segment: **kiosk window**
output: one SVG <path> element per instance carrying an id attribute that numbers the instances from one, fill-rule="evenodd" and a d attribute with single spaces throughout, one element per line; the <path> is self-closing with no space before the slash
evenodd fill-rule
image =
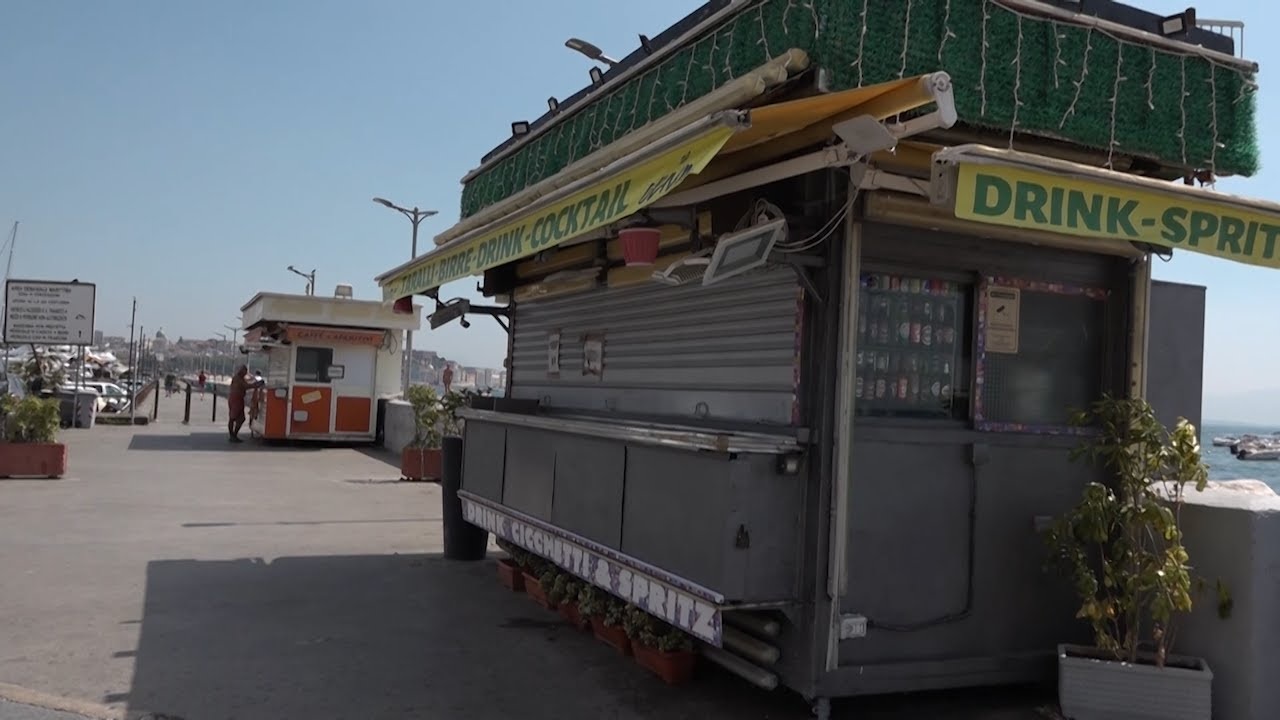
<path id="1" fill-rule="evenodd" d="M 1073 431 L 1068 422 L 1072 412 L 1086 408 L 1101 397 L 1105 383 L 1107 347 L 1104 339 L 1107 321 L 1105 290 L 989 278 L 981 296 L 975 419 L 978 429 L 1054 433 Z"/>
<path id="2" fill-rule="evenodd" d="M 295 371 L 295 381 L 301 382 L 328 383 L 330 379 L 326 370 L 333 364 L 333 350 L 329 348 L 298 347 Z"/>
<path id="3" fill-rule="evenodd" d="M 969 298 L 971 286 L 953 281 L 922 276 L 870 273 L 861 276 L 858 318 L 855 393 L 856 412 L 861 416 L 968 419 Z"/>

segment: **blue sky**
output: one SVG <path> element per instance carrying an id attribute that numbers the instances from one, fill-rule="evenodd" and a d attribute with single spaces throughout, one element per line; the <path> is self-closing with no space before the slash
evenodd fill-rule
<path id="1" fill-rule="evenodd" d="M 496 0 L 451 3 L 398 0 L 234 0 L 218 3 L 140 1 L 106 3 L 60 0 L 8 0 L 0 14 L 0 230 L 21 220 L 14 275 L 98 282 L 98 326 L 109 334 L 127 333 L 130 297 L 139 297 L 139 323 L 170 334 L 208 337 L 236 320 L 239 306 L 257 290 L 300 291 L 303 283 L 284 267 L 316 268 L 320 293 L 329 293 L 337 282 L 352 282 L 358 297 L 376 297 L 375 275 L 409 258 L 409 223 L 402 217 L 369 201 L 374 195 L 441 211 L 423 224 L 421 248 L 457 219 L 459 178 L 509 132 L 509 122 L 540 115 L 548 95 L 567 96 L 585 84 L 590 62 L 562 47 L 566 36 L 581 36 L 620 56 L 635 47 L 638 33 L 655 34 L 698 6 L 698 0 L 648 0 L 642 3 L 546 0 L 536 5 Z M 1267 308 L 1280 302 L 1280 276 L 1274 272 L 1184 254 L 1156 270 L 1160 278 L 1208 285 L 1209 309 L 1206 367 L 1206 414 L 1238 419 L 1260 401 L 1228 395 L 1270 389 L 1280 404 L 1280 378 L 1273 377 L 1280 344 Z M 1280 60 L 1280 49 L 1266 39 L 1280 18 L 1266 3 L 1226 0 L 1200 14 L 1247 21 L 1249 55 L 1263 66 L 1259 118 L 1276 117 L 1278 93 L 1268 88 L 1266 69 Z M 505 335 L 491 322 L 480 321 L 467 331 L 454 324 L 415 341 L 469 364 L 497 366 L 505 352 Z M 1263 132 L 1263 172 L 1255 178 L 1221 182 L 1222 190 L 1280 200 L 1273 146 Z M 1143 8 L 1170 13 L 1186 8 L 1186 0 L 1140 0 Z"/>

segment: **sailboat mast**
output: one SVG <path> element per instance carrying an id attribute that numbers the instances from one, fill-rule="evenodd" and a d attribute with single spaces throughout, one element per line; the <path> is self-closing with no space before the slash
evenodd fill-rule
<path id="1" fill-rule="evenodd" d="M 11 276 L 14 248 L 16 244 L 16 239 L 19 223 L 19 221 L 14 220 L 10 238 L 7 244 L 9 249 L 8 259 L 6 263 L 4 296 L 2 307 L 7 318 L 7 283 Z M 7 392 L 7 385 L 9 377 L 10 361 L 9 343 L 4 340 L 3 347 L 4 364 L 3 368 L 6 385 L 5 391 Z"/>

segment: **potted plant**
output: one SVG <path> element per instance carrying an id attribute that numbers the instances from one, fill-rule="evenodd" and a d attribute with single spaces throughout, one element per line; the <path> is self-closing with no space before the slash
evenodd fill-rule
<path id="1" fill-rule="evenodd" d="M 443 409 L 440 397 L 433 387 L 424 385 L 410 386 L 405 396 L 410 404 L 413 416 L 415 433 L 412 441 L 402 451 L 401 465 L 402 477 L 409 480 L 439 479 L 441 475 L 442 461 L 441 446 L 444 435 L 443 428 Z"/>
<path id="2" fill-rule="evenodd" d="M 556 568 L 547 562 L 537 576 L 533 577 L 526 573 L 525 588 L 527 594 L 538 604 L 548 610 L 557 611 L 557 605 L 551 598 L 551 593 L 554 587 L 556 580 L 560 573 Z"/>
<path id="3" fill-rule="evenodd" d="M 561 573 L 557 578 L 549 595 L 549 600 L 556 604 L 561 615 L 568 623 L 577 629 L 582 630 L 588 626 L 581 615 L 578 603 L 578 596 L 583 586 L 582 582 L 569 573 Z"/>
<path id="4" fill-rule="evenodd" d="M 60 403 L 55 399 L 46 399 L 29 395 L 20 399 L 7 394 L 0 402 L 0 411 L 3 415 L 3 440 L 0 444 L 0 477 L 36 477 L 59 478 L 65 474 L 67 465 L 67 453 L 65 445 L 55 442 L 61 421 Z"/>
<path id="5" fill-rule="evenodd" d="M 496 544 L 510 557 L 498 559 L 497 570 L 500 582 L 512 592 L 524 592 L 524 577 L 519 559 L 526 551 L 505 540 L 499 539 Z"/>
<path id="6" fill-rule="evenodd" d="M 637 663 L 659 676 L 665 682 L 672 685 L 684 684 L 691 679 L 696 663 L 696 654 L 691 636 L 636 607 L 630 607 L 625 622 L 627 634 L 631 641 L 631 649 Z"/>
<path id="7" fill-rule="evenodd" d="M 1207 473 L 1194 426 L 1181 418 L 1171 431 L 1163 427 L 1146 401 L 1106 396 L 1089 410 L 1076 414 L 1072 423 L 1096 429 L 1096 434 L 1074 456 L 1096 460 L 1111 478 L 1106 483 L 1092 482 L 1085 488 L 1081 502 L 1055 524 L 1048 536 L 1054 563 L 1070 578 L 1081 603 L 1077 616 L 1089 622 L 1094 636 L 1094 647 L 1059 646 L 1060 703 L 1066 716 L 1080 720 L 1122 717 L 1157 720 L 1209 720 L 1211 712 L 1211 672 L 1203 660 L 1172 655 L 1177 617 L 1192 608 L 1192 577 L 1179 523 L 1185 487 L 1205 488 Z"/>
<path id="8" fill-rule="evenodd" d="M 627 609 L 626 604 L 600 589 L 586 584 L 579 594 L 579 611 L 590 623 L 594 637 L 616 649 L 623 655 L 631 655 L 631 644 L 624 625 Z"/>

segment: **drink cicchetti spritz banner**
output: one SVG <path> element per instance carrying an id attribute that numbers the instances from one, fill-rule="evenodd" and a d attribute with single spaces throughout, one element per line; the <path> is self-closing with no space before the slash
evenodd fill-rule
<path id="1" fill-rule="evenodd" d="M 1137 242 L 1201 253 L 1259 266 L 1280 268 L 1280 215 L 1179 193 L 1172 184 L 1168 193 L 1023 168 L 981 163 L 961 163 L 958 168 L 954 211 L 957 219 L 1106 240 Z"/>

